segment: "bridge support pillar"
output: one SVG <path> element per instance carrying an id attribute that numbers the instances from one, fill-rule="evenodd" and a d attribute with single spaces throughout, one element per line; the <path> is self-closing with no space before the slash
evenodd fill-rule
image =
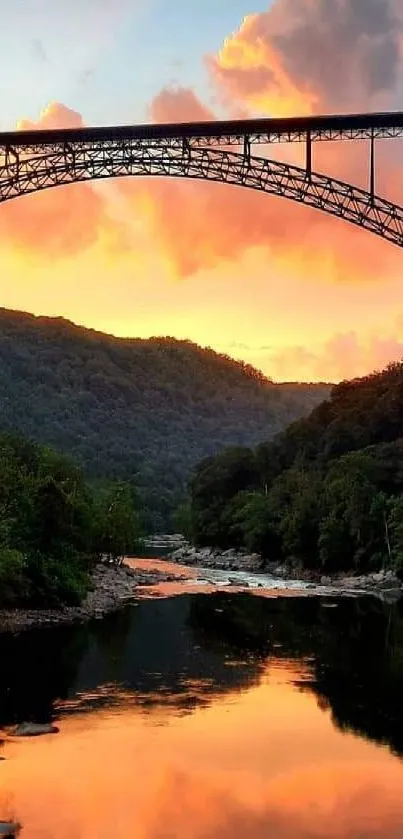
<path id="1" fill-rule="evenodd" d="M 310 183 L 312 174 L 312 141 L 311 132 L 308 128 L 306 135 L 306 170 L 307 178 Z"/>
<path id="2" fill-rule="evenodd" d="M 372 131 L 370 143 L 370 189 L 369 187 L 371 205 L 374 206 L 375 190 L 375 143 L 374 132 Z"/>
<path id="3" fill-rule="evenodd" d="M 244 141 L 244 159 L 248 167 L 250 165 L 251 155 L 251 145 L 249 136 L 245 136 Z"/>
<path id="4" fill-rule="evenodd" d="M 11 145 L 7 145 L 5 149 L 5 168 L 8 169 L 12 167 L 10 166 L 15 166 L 19 170 L 20 159 L 18 151 Z"/>

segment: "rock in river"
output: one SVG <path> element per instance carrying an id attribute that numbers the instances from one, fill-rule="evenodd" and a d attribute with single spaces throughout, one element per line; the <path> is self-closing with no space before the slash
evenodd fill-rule
<path id="1" fill-rule="evenodd" d="M 0 821 L 0 837 L 15 837 L 19 832 L 21 828 L 21 825 L 12 822 Z"/>
<path id="2" fill-rule="evenodd" d="M 17 726 L 16 730 L 14 732 L 14 736 L 21 737 L 37 736 L 49 734 L 54 734 L 59 733 L 59 728 L 52 724 L 40 724 L 25 722 Z"/>

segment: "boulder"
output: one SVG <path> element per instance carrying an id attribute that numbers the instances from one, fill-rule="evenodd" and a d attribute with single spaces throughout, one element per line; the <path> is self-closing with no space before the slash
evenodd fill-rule
<path id="1" fill-rule="evenodd" d="M 173 551 L 169 558 L 172 560 L 180 560 L 187 556 L 188 551 L 188 547 L 180 547 Z"/>
<path id="2" fill-rule="evenodd" d="M 211 558 L 211 549 L 209 548 L 201 548 L 203 549 L 195 550 L 197 549 L 192 549 L 192 555 L 195 557 L 196 561 L 202 561 L 207 560 Z"/>
<path id="3" fill-rule="evenodd" d="M 238 579 L 233 578 L 229 578 L 229 585 L 231 586 L 240 588 L 240 589 L 244 588 L 248 588 L 250 587 L 248 582 Z"/>
<path id="4" fill-rule="evenodd" d="M 14 736 L 20 737 L 33 736 L 37 736 L 49 734 L 54 734 L 59 733 L 59 728 L 53 724 L 40 724 L 29 722 L 24 722 L 17 726 L 14 732 Z"/>
<path id="5" fill-rule="evenodd" d="M 377 573 L 372 574 L 372 580 L 377 583 L 384 581 L 385 577 L 385 573 L 382 571 Z"/>
<path id="6" fill-rule="evenodd" d="M 380 593 L 381 600 L 388 604 L 392 605 L 400 600 L 402 596 L 402 590 L 399 588 L 392 588 L 390 589 L 384 590 Z"/>
<path id="7" fill-rule="evenodd" d="M 4 821 L 0 821 L 0 837 L 13 837 L 17 835 L 21 829 L 21 825 L 17 823 L 9 821 L 10 822 Z"/>
<path id="8" fill-rule="evenodd" d="M 239 566 L 240 570 L 245 570 L 253 572 L 260 571 L 262 565 L 262 561 L 261 557 L 257 554 L 246 554 L 239 558 Z"/>

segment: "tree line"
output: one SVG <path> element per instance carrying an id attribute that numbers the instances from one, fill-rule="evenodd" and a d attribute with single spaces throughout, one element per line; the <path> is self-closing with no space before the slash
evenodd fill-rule
<path id="1" fill-rule="evenodd" d="M 129 484 L 117 483 L 95 487 L 87 483 L 81 470 L 67 457 L 32 442 L 19 435 L 3 434 L 0 438 L 0 607 L 13 606 L 59 606 L 65 604 L 78 604 L 84 597 L 90 585 L 90 572 L 95 563 L 105 556 L 118 563 L 121 556 L 135 551 L 140 538 L 141 530 L 133 488 Z"/>
<path id="2" fill-rule="evenodd" d="M 315 409 L 308 418 L 296 422 L 270 442 L 254 449 L 239 447 L 225 450 L 215 458 L 204 459 L 197 468 L 190 483 L 189 503 L 180 512 L 178 520 L 196 544 L 221 547 L 240 547 L 259 552 L 267 560 L 290 561 L 308 568 L 330 571 L 353 569 L 362 572 L 390 567 L 403 574 L 403 364 L 392 364 L 384 371 L 350 382 L 345 382 L 333 389 L 330 398 Z"/>

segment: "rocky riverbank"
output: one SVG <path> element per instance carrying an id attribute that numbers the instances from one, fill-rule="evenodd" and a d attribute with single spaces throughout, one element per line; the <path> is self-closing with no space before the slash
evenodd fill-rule
<path id="1" fill-rule="evenodd" d="M 300 581 L 307 585 L 312 591 L 318 588 L 331 589 L 337 593 L 352 593 L 365 592 L 377 594 L 383 599 L 393 601 L 403 596 L 403 584 L 392 571 L 387 570 L 372 574 L 360 575 L 341 573 L 325 575 L 321 572 L 307 570 L 292 564 L 282 564 L 265 562 L 259 554 L 250 554 L 232 549 L 221 552 L 208 548 L 196 548 L 184 542 L 169 555 L 169 560 L 188 566 L 219 570 L 269 575 L 276 579 L 293 582 Z"/>
<path id="2" fill-rule="evenodd" d="M 185 542 L 168 555 L 170 560 L 185 565 L 224 570 L 241 571 L 256 573 L 263 570 L 266 570 L 264 562 L 259 554 L 254 553 L 250 554 L 232 549 L 221 552 L 208 548 L 196 548 Z"/>
<path id="3" fill-rule="evenodd" d="M 169 561 L 185 566 L 174 574 L 172 566 L 165 572 L 162 568 L 165 562 L 157 563 L 150 567 L 135 567 L 125 564 L 119 567 L 101 563 L 94 569 L 91 589 L 81 606 L 44 610 L 22 609 L 0 610 L 0 632 L 19 632 L 29 628 L 65 624 L 83 623 L 91 619 L 100 619 L 108 614 L 138 600 L 141 596 L 141 587 L 151 587 L 146 596 L 161 596 L 151 589 L 163 583 L 177 583 L 177 594 L 193 585 L 195 590 L 199 590 L 202 583 L 210 584 L 214 587 L 233 586 L 240 589 L 257 588 L 272 591 L 300 590 L 313 596 L 373 594 L 388 602 L 394 602 L 403 595 L 403 585 L 391 570 L 362 576 L 342 574 L 328 575 L 304 570 L 292 565 L 264 562 L 260 555 L 232 550 L 220 552 L 207 548 L 197 549 L 177 537 L 171 541 Z M 191 581 L 187 577 L 187 567 L 206 573 L 190 573 Z"/>
<path id="4" fill-rule="evenodd" d="M 130 568 L 127 564 L 117 567 L 106 564 L 100 564 L 94 569 L 91 588 L 81 606 L 67 607 L 60 609 L 26 609 L 0 610 L 0 632 L 17 632 L 30 628 L 51 625 L 69 624 L 85 622 L 93 618 L 100 618 L 127 605 L 136 600 L 136 590 L 142 586 L 152 586 L 177 579 L 170 574 L 155 569 L 149 570 L 141 570 Z"/>

